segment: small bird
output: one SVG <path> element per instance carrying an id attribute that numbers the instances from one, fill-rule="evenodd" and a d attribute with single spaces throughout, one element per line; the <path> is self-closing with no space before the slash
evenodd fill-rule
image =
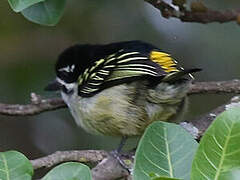
<path id="1" fill-rule="evenodd" d="M 201 70 L 196 68 L 190 69 L 185 69 L 179 66 L 175 60 L 167 53 L 152 45 L 141 41 L 127 41 L 101 45 L 79 44 L 68 48 L 61 53 L 56 64 L 55 69 L 57 76 L 54 82 L 51 83 L 44 89 L 52 91 L 60 90 L 63 99 L 69 108 L 77 124 L 90 133 L 102 135 L 123 137 L 120 147 L 121 148 L 126 138 L 132 136 L 142 135 L 146 127 L 154 121 L 173 121 L 183 110 L 186 103 L 186 96 L 191 84 L 193 78 L 191 73 Z"/>

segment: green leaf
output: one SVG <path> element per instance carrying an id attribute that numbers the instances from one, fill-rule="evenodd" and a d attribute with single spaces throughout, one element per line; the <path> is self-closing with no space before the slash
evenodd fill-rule
<path id="1" fill-rule="evenodd" d="M 193 163 L 192 171 L 191 175 L 191 179 L 195 180 L 196 179 L 209 179 L 214 180 L 225 179 L 226 173 L 229 175 L 232 175 L 228 173 L 233 169 L 239 169 L 240 167 L 240 107 L 236 108 L 233 108 L 224 112 L 218 116 L 215 120 L 207 130 L 201 140 L 199 148 L 196 153 Z"/>
<path id="2" fill-rule="evenodd" d="M 42 180 L 91 180 L 91 175 L 89 167 L 83 164 L 75 162 L 68 162 L 60 165 L 51 170 Z"/>
<path id="3" fill-rule="evenodd" d="M 156 174 L 161 177 L 162 176 L 184 179 L 185 180 L 190 179 L 190 172 L 192 164 L 192 160 L 198 145 L 191 135 L 178 125 L 171 123 L 162 122 L 158 121 L 160 122 L 155 122 L 148 127 L 145 132 L 141 139 L 137 149 L 136 154 L 134 169 L 134 180 L 139 180 L 137 179 L 145 180 L 149 180 L 152 174 Z"/>
<path id="4" fill-rule="evenodd" d="M 22 11 L 22 10 L 27 8 L 33 5 L 42 1 L 45 1 L 43 0 L 8 0 L 9 3 L 11 7 L 15 12 L 19 12 Z"/>
<path id="5" fill-rule="evenodd" d="M 182 180 L 180 179 L 172 178 L 166 177 L 157 177 L 150 180 Z"/>
<path id="6" fill-rule="evenodd" d="M 0 179 L 3 180 L 31 180 L 31 178 L 33 174 L 33 168 L 30 162 L 24 155 L 19 152 L 15 151 L 9 151 L 5 152 L 0 152 Z"/>
<path id="7" fill-rule="evenodd" d="M 25 18 L 33 22 L 43 25 L 53 26 L 57 24 L 63 14 L 66 2 L 66 0 L 44 0 L 46 1 L 35 4 L 28 8 L 23 10 L 22 13 Z"/>
<path id="8" fill-rule="evenodd" d="M 240 169 L 234 169 L 223 173 L 221 176 L 221 180 L 239 180 L 240 174 Z"/>

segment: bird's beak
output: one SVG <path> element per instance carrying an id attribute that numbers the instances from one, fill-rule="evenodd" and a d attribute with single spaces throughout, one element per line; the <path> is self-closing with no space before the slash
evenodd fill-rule
<path id="1" fill-rule="evenodd" d="M 56 80 L 55 80 L 51 82 L 44 88 L 44 90 L 49 91 L 56 91 L 61 90 L 63 85 Z"/>

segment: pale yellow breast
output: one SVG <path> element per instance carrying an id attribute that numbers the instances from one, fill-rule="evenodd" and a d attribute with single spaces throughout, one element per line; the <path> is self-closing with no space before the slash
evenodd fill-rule
<path id="1" fill-rule="evenodd" d="M 135 83 L 118 85 L 104 90 L 94 96 L 83 98 L 73 94 L 67 101 L 73 116 L 78 125 L 79 125 L 89 133 L 113 136 L 130 136 L 141 135 L 144 131 L 144 130 L 151 122 L 156 120 L 167 121 L 176 115 L 179 111 L 180 105 L 186 94 L 188 87 L 183 84 L 183 87 L 173 86 L 169 88 L 165 83 L 159 87 L 158 86 L 153 89 L 147 89 L 143 82 L 136 82 Z"/>
<path id="2" fill-rule="evenodd" d="M 115 136 L 120 136 L 125 135 L 130 136 L 139 134 L 148 118 L 146 112 L 144 108 L 140 106 L 139 107 L 135 106 L 133 102 L 133 98 L 132 94 L 134 93 L 132 89 L 128 86 L 124 85 L 120 85 L 105 90 L 92 97 L 88 98 L 80 98 L 78 104 L 80 115 L 78 121 L 82 121 L 83 127 L 86 130 L 90 132 L 96 132 L 100 134 Z"/>

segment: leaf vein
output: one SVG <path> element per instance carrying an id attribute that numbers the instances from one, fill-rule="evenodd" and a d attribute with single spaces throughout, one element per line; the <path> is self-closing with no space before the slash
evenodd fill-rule
<path id="1" fill-rule="evenodd" d="M 4 166 L 6 170 L 5 171 L 6 175 L 6 179 L 9 180 L 10 180 L 10 178 L 8 170 L 9 170 L 7 162 L 5 157 L 1 152 L 1 156 L 3 160 Z"/>
<path id="2" fill-rule="evenodd" d="M 165 157 L 166 155 L 166 154 L 156 147 L 150 139 L 149 143 L 153 146 L 152 147 L 158 151 L 159 153 L 164 155 Z"/>
<path id="3" fill-rule="evenodd" d="M 157 167 L 159 169 L 169 174 L 169 171 L 165 169 L 160 167 L 150 159 L 146 156 L 145 152 L 143 150 L 143 155 L 146 159 L 148 161 L 153 165 Z"/>
<path id="4" fill-rule="evenodd" d="M 213 139 L 217 145 L 221 150 L 223 149 L 222 145 L 218 142 L 215 136 L 211 136 L 213 137 Z"/>
<path id="5" fill-rule="evenodd" d="M 167 135 L 166 128 L 163 128 L 165 136 L 165 142 L 167 155 L 168 159 L 167 157 L 168 161 L 169 169 L 170 177 L 173 177 L 173 171 L 171 161 L 170 151 L 168 142 L 167 141 Z"/>
<path id="6" fill-rule="evenodd" d="M 216 166 L 214 164 L 208 157 L 204 149 L 203 150 L 203 154 L 206 159 L 215 170 L 217 170 Z"/>
<path id="7" fill-rule="evenodd" d="M 199 171 L 201 175 L 202 173 L 202 176 L 208 180 L 212 180 L 210 179 L 209 179 L 207 175 L 204 174 L 198 166 L 198 164 L 196 164 L 196 167 Z"/>
<path id="8" fill-rule="evenodd" d="M 220 174 L 221 168 L 223 164 L 224 160 L 224 157 L 227 145 L 228 145 L 232 129 L 233 125 L 233 123 L 232 123 L 228 134 L 227 134 L 225 143 L 224 144 L 222 152 L 222 157 L 221 155 L 219 166 L 218 166 L 216 174 L 214 180 L 218 180 Z"/>

